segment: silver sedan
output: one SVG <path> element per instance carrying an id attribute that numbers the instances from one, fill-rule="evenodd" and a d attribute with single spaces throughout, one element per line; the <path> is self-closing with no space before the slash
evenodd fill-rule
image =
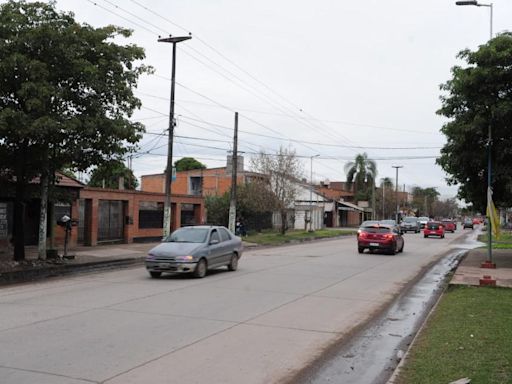
<path id="1" fill-rule="evenodd" d="M 159 245 L 150 250 L 145 261 L 146 268 L 152 277 L 160 277 L 163 272 L 180 273 L 191 273 L 196 277 L 200 278 L 204 277 L 209 269 L 225 266 L 231 271 L 235 271 L 238 267 L 238 261 L 242 254 L 243 247 L 241 239 L 222 226 L 192 226 L 180 228 L 175 231 Z"/>

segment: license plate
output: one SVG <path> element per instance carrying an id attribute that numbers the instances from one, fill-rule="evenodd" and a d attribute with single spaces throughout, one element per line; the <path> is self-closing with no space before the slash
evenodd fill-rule
<path id="1" fill-rule="evenodd" d="M 161 263 L 157 266 L 162 269 L 166 269 L 170 268 L 170 264 L 168 263 Z"/>
<path id="2" fill-rule="evenodd" d="M 379 245 L 379 243 L 370 243 L 369 245 L 373 247 L 378 247 Z"/>

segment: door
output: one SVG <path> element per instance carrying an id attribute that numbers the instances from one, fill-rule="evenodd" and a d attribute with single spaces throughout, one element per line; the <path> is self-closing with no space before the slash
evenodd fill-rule
<path id="1" fill-rule="evenodd" d="M 113 200 L 99 200 L 98 215 L 98 242 L 123 241 L 124 235 L 124 216 L 123 201 Z"/>

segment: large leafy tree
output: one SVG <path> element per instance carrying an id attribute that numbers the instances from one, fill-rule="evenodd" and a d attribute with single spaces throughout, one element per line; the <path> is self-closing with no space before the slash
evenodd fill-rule
<path id="1" fill-rule="evenodd" d="M 175 166 L 177 172 L 198 169 L 206 169 L 206 165 L 191 157 L 184 157 L 174 162 L 174 166 Z"/>
<path id="2" fill-rule="evenodd" d="M 412 195 L 413 197 L 412 206 L 420 216 L 435 216 L 435 213 L 433 209 L 434 205 L 438 202 L 438 199 L 440 194 L 435 187 L 431 187 L 423 188 L 418 186 L 412 187 Z"/>
<path id="3" fill-rule="evenodd" d="M 113 160 L 103 163 L 96 168 L 95 168 L 88 183 L 89 186 L 98 187 L 102 187 L 114 189 L 118 189 L 120 180 L 122 180 L 124 189 L 134 190 L 138 187 L 138 182 L 131 169 L 130 169 L 120 160 Z"/>
<path id="4" fill-rule="evenodd" d="M 133 64 L 144 58 L 143 49 L 133 45 L 122 46 L 115 43 L 113 38 L 130 37 L 131 31 L 113 26 L 98 28 L 76 22 L 72 13 L 57 12 L 55 3 L 10 1 L 0 5 L 0 162 L 3 174 L 16 182 L 16 192 L 14 229 L 15 259 L 24 259 L 23 217 L 28 183 L 36 176 L 40 176 L 42 212 L 44 217 L 48 181 L 55 170 L 66 167 L 82 171 L 91 166 L 124 154 L 140 139 L 144 126 L 129 120 L 134 109 L 140 106 L 140 102 L 133 94 L 132 90 L 141 74 L 148 71 L 148 67 Z"/>
<path id="5" fill-rule="evenodd" d="M 351 187 L 353 184 L 356 200 L 369 200 L 372 196 L 372 192 L 377 174 L 377 167 L 376 162 L 368 158 L 366 152 L 361 154 L 357 154 L 354 160 L 345 164 L 345 171 L 347 175 L 347 182 Z"/>
<path id="6" fill-rule="evenodd" d="M 492 176 L 493 198 L 497 205 L 508 206 L 512 205 L 512 126 L 512 33 L 503 33 L 481 46 L 475 51 L 463 50 L 457 56 L 466 62 L 466 66 L 456 66 L 452 68 L 452 78 L 440 87 L 445 93 L 441 98 L 442 106 L 437 113 L 450 119 L 441 129 L 447 139 L 447 144 L 441 149 L 441 157 L 436 161 L 450 175 L 447 179 L 449 184 L 459 186 L 458 197 L 465 200 L 481 212 L 485 211 L 486 202 L 488 134 L 490 127 L 492 134 Z"/>

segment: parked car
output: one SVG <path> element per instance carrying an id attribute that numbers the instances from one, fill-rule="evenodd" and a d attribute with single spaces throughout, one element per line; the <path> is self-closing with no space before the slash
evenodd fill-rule
<path id="1" fill-rule="evenodd" d="M 420 225 L 420 229 L 421 229 L 425 228 L 426 224 L 430 221 L 430 218 L 428 217 L 419 217 L 418 220 Z"/>
<path id="2" fill-rule="evenodd" d="M 441 222 L 433 221 L 428 221 L 424 229 L 424 238 L 426 238 L 430 236 L 437 236 L 441 238 L 445 238 L 445 230 L 443 225 Z"/>
<path id="3" fill-rule="evenodd" d="M 363 253 L 365 249 L 369 249 L 370 252 L 377 250 L 388 252 L 395 255 L 398 252 L 403 252 L 404 246 L 404 240 L 397 226 L 383 224 L 379 223 L 380 224 L 372 224 L 368 226 L 362 227 L 358 230 L 357 236 L 358 250 L 359 253 Z"/>
<path id="4" fill-rule="evenodd" d="M 463 229 L 469 228 L 474 229 L 474 227 L 473 220 L 470 218 L 466 218 L 463 222 Z"/>
<path id="5" fill-rule="evenodd" d="M 449 232 L 454 233 L 456 229 L 456 224 L 451 220 L 446 219 L 441 221 L 442 225 L 443 224 L 445 231 Z"/>
<path id="6" fill-rule="evenodd" d="M 401 229 L 403 233 L 407 232 L 412 231 L 415 233 L 419 233 L 420 231 L 420 225 L 419 221 L 417 217 L 405 217 L 400 225 Z"/>
<path id="7" fill-rule="evenodd" d="M 159 277 L 163 272 L 182 273 L 191 273 L 196 277 L 200 278 L 204 277 L 209 269 L 225 266 L 231 271 L 235 271 L 238 267 L 238 262 L 242 254 L 243 247 L 241 239 L 224 227 L 220 226 L 191 226 L 177 229 L 160 244 L 150 250 L 145 261 L 146 268 L 153 279 Z"/>

